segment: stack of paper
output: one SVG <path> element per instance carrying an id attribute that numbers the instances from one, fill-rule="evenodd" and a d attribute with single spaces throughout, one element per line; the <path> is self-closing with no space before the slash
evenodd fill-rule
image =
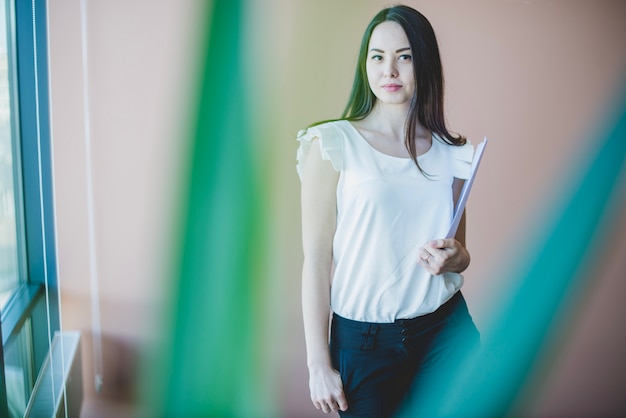
<path id="1" fill-rule="evenodd" d="M 446 238 L 453 238 L 456 234 L 466 203 L 482 157 L 487 141 L 488 143 L 486 136 L 483 141 L 477 145 L 474 155 L 470 174 L 469 178 L 465 182 L 462 189 L 454 211 L 454 214 L 451 226 Z"/>

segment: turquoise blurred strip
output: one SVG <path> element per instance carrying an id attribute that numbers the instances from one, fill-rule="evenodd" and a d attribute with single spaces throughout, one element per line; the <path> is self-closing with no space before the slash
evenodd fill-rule
<path id="1" fill-rule="evenodd" d="M 187 199 L 182 205 L 181 246 L 172 287 L 172 328 L 166 336 L 166 346 L 155 364 L 161 371 L 153 374 L 162 382 L 152 382 L 154 387 L 147 400 L 156 416 L 173 417 L 233 417 L 264 416 L 262 396 L 264 392 L 258 367 L 259 334 L 258 309 L 260 303 L 255 280 L 263 255 L 259 242 L 261 203 L 251 148 L 248 107 L 242 59 L 242 0 L 215 0 L 205 25 L 206 51 L 199 51 L 204 58 L 199 87 L 197 115 L 191 130 L 190 169 Z"/>
<path id="2" fill-rule="evenodd" d="M 589 158 L 574 165 L 573 184 L 580 178 L 580 184 L 574 187 L 565 185 L 564 190 L 571 190 L 560 203 L 552 226 L 548 225 L 540 230 L 528 249 L 521 249 L 520 254 L 529 254 L 528 258 L 513 262 L 511 277 L 502 277 L 503 281 L 511 284 L 511 294 L 503 296 L 502 308 L 493 310 L 494 326 L 483 332 L 483 347 L 480 353 L 468 361 L 467 367 L 454 371 L 454 380 L 429 382 L 431 390 L 420 402 L 408 406 L 400 416 L 408 418 L 417 416 L 440 417 L 496 417 L 523 414 L 523 406 L 516 405 L 517 399 L 542 356 L 552 343 L 551 335 L 559 326 L 563 326 L 564 317 L 559 315 L 574 308 L 567 303 L 571 297 L 594 280 L 593 267 L 603 250 L 603 239 L 610 231 L 611 223 L 624 214 L 626 177 L 626 93 L 619 107 L 617 122 L 604 140 L 598 143 L 598 154 L 589 153 Z M 575 173 L 586 169 L 582 178 Z"/>

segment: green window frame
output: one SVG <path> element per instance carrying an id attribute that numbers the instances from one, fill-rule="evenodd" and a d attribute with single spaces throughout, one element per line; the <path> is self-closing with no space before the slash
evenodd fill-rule
<path id="1" fill-rule="evenodd" d="M 12 129 L 14 192 L 18 262 L 16 285 L 0 312 L 0 416 L 5 417 L 23 416 L 48 355 L 53 337 L 60 328 L 54 221 L 51 138 L 50 133 L 46 15 L 46 0 L 23 1 L 19 0 L 0 0 L 0 5 L 6 9 L 7 59 L 10 104 Z"/>

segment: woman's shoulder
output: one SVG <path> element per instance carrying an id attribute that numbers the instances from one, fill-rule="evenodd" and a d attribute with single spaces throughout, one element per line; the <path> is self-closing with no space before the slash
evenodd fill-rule
<path id="1" fill-rule="evenodd" d="M 300 141 L 300 139 L 329 137 L 330 136 L 335 136 L 342 131 L 346 121 L 342 119 L 336 120 L 330 120 L 317 123 L 310 125 L 306 128 L 303 129 L 298 132 L 297 137 Z"/>
<path id="2" fill-rule="evenodd" d="M 323 160 L 328 160 L 332 163 L 334 168 L 340 172 L 343 168 L 343 143 L 342 124 L 343 120 L 332 120 L 309 126 L 309 127 L 298 132 L 297 137 L 299 144 L 297 152 L 297 163 L 298 173 L 300 174 L 302 163 L 308 154 L 311 144 L 313 140 L 318 140 Z"/>
<path id="3" fill-rule="evenodd" d="M 433 136 L 436 140 L 433 141 L 433 145 L 437 144 L 437 147 L 439 147 L 444 151 L 448 158 L 452 167 L 453 176 L 460 179 L 465 179 L 469 177 L 474 154 L 474 147 L 469 139 L 466 139 L 464 144 L 461 145 L 451 144 L 444 140 L 438 135 L 434 134 Z"/>

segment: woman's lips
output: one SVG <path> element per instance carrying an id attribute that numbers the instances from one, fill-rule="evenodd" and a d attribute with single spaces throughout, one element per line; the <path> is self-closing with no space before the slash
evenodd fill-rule
<path id="1" fill-rule="evenodd" d="M 393 92 L 394 92 L 402 88 L 402 86 L 401 85 L 393 84 L 386 84 L 381 87 L 386 91 Z"/>

